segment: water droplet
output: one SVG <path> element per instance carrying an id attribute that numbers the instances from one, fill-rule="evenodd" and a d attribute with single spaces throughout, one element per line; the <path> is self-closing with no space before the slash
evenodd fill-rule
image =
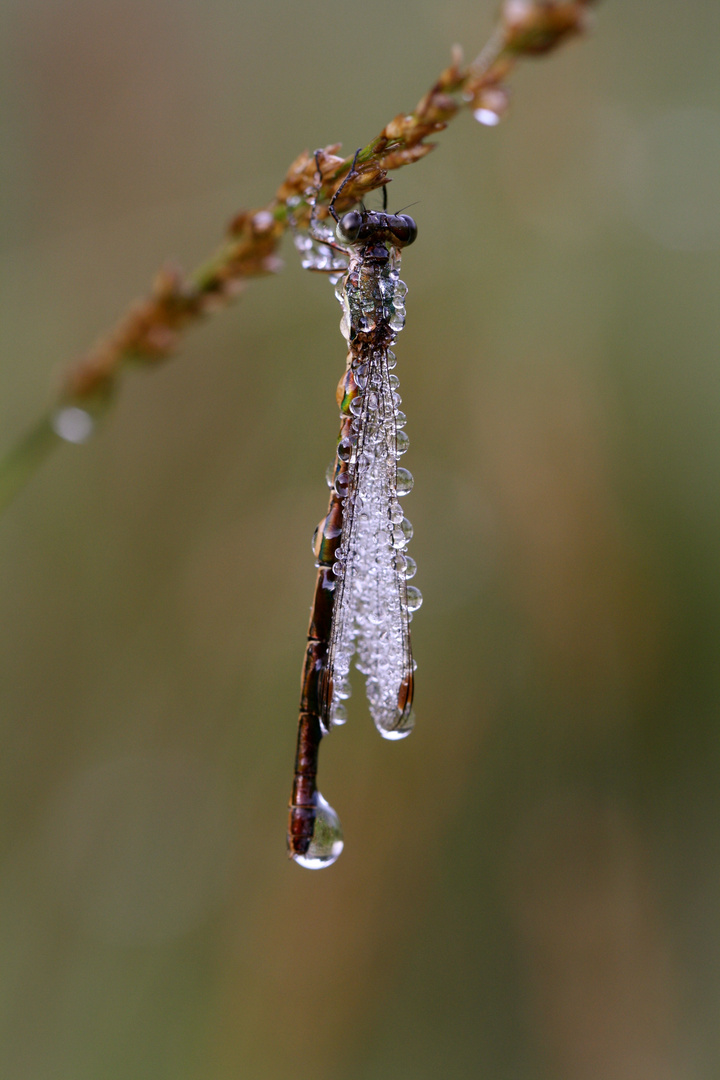
<path id="1" fill-rule="evenodd" d="M 352 688 L 348 679 L 340 677 L 336 677 L 333 682 L 333 699 L 346 700 L 352 696 Z"/>
<path id="2" fill-rule="evenodd" d="M 481 107 L 474 110 L 473 114 L 475 119 L 484 126 L 495 126 L 499 124 L 501 119 L 499 114 L 488 108 Z"/>
<path id="3" fill-rule="evenodd" d="M 337 702 L 333 702 L 330 714 L 330 721 L 333 726 L 341 726 L 345 724 L 347 720 L 347 709 L 341 700 Z"/>
<path id="4" fill-rule="evenodd" d="M 341 853 L 344 845 L 342 829 L 338 815 L 318 791 L 315 797 L 316 812 L 313 833 L 307 852 L 303 855 L 297 854 L 293 855 L 294 861 L 304 868 L 311 869 L 321 869 L 334 863 Z"/>
<path id="5" fill-rule="evenodd" d="M 343 650 L 336 652 L 333 668 L 335 676 L 334 686 L 341 681 L 346 681 L 350 667 L 350 652 Z M 350 696 L 346 694 L 341 696 Z"/>
<path id="6" fill-rule="evenodd" d="M 411 522 L 407 518 L 403 518 L 403 519 L 399 526 L 402 531 L 404 538 L 406 543 L 412 539 L 413 533 L 413 528 Z"/>
<path id="7" fill-rule="evenodd" d="M 328 487 L 332 488 L 334 485 L 335 469 L 336 465 L 335 461 L 331 461 L 328 466 L 325 473 L 325 477 Z"/>
<path id="8" fill-rule="evenodd" d="M 485 126 L 497 126 L 508 111 L 510 100 L 508 91 L 503 87 L 502 86 L 483 87 L 475 98 L 473 115 L 478 122 Z"/>
<path id="9" fill-rule="evenodd" d="M 399 524 L 394 526 L 391 533 L 391 543 L 393 547 L 398 550 L 402 550 L 407 545 L 407 541 Z"/>
<path id="10" fill-rule="evenodd" d="M 58 436 L 66 441 L 76 444 L 84 443 L 92 434 L 95 424 L 93 417 L 86 411 L 77 407 L 69 406 L 55 412 L 51 420 L 52 428 Z"/>
<path id="11" fill-rule="evenodd" d="M 414 586 L 408 586 L 406 591 L 407 599 L 408 611 L 413 612 L 417 610 L 421 607 L 423 600 L 422 594 L 418 588 Z"/>
<path id="12" fill-rule="evenodd" d="M 417 569 L 417 562 L 411 557 L 405 555 L 405 577 L 407 581 L 415 576 Z"/>
<path id="13" fill-rule="evenodd" d="M 396 429 L 400 429 L 404 427 L 407 421 L 407 415 L 402 411 L 398 411 L 395 416 L 395 421 Z"/>
<path id="14" fill-rule="evenodd" d="M 350 411 L 355 417 L 359 417 L 362 412 L 364 401 L 363 395 L 357 395 L 350 401 Z"/>
<path id="15" fill-rule="evenodd" d="M 339 472 L 334 479 L 334 488 L 340 498 L 344 498 L 347 495 L 350 483 L 350 475 L 346 472 Z"/>
<path id="16" fill-rule="evenodd" d="M 263 233 L 268 231 L 272 228 L 274 221 L 273 215 L 268 210 L 261 210 L 254 215 L 252 222 L 253 227 L 255 232 L 259 233 Z"/>
<path id="17" fill-rule="evenodd" d="M 395 446 L 397 455 L 401 455 L 405 453 L 409 446 L 409 438 L 406 432 L 402 430 L 398 430 L 396 433 L 395 442 Z"/>
<path id="18" fill-rule="evenodd" d="M 414 481 L 412 474 L 406 468 L 398 468 L 396 474 L 396 492 L 398 496 L 403 496 L 409 493 L 413 489 Z"/>
<path id="19" fill-rule="evenodd" d="M 387 354 L 387 363 L 388 369 L 392 370 L 396 366 L 397 360 L 395 353 L 392 350 L 388 350 L 386 356 Z"/>
<path id="20" fill-rule="evenodd" d="M 338 443 L 337 455 L 340 460 L 346 462 L 350 462 L 354 455 L 354 449 L 356 440 L 349 437 L 345 437 Z"/>
<path id="21" fill-rule="evenodd" d="M 380 725 L 376 725 L 378 730 L 382 737 L 390 741 L 397 741 L 405 738 L 413 731 L 415 724 L 415 712 L 411 710 L 409 714 L 394 727 L 390 728 Z"/>

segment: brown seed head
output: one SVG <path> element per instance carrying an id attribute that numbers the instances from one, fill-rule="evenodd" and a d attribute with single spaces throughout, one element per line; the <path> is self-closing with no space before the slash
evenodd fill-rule
<path id="1" fill-rule="evenodd" d="M 504 45 L 506 50 L 518 55 L 541 55 L 552 50 L 568 35 L 580 33 L 586 28 L 588 0 L 504 0 L 501 10 L 501 22 L 505 36 Z"/>

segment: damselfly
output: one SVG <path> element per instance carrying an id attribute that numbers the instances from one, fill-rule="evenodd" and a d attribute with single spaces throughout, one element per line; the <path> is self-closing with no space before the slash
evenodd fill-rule
<path id="1" fill-rule="evenodd" d="M 419 590 L 406 583 L 415 574 L 415 563 L 405 552 L 413 530 L 398 501 L 412 489 L 412 475 L 397 463 L 408 446 L 392 346 L 404 323 L 406 286 L 399 278 L 401 250 L 415 240 L 418 230 L 412 217 L 360 209 L 337 216 L 335 202 L 355 172 L 357 153 L 351 169 L 327 208 L 336 223 L 335 234 L 312 219 L 310 235 L 296 241 L 306 256 L 302 265 L 334 274 L 342 310 L 341 331 L 348 343 L 347 367 L 336 391 L 341 423 L 335 460 L 328 473 L 331 493 L 328 511 L 316 530 L 313 546 L 318 571 L 302 677 L 296 763 L 289 815 L 288 845 L 290 856 L 302 866 L 319 869 L 334 862 L 344 847 L 339 819 L 315 786 L 320 738 L 347 719 L 345 701 L 350 695 L 349 670 L 354 653 L 356 669 L 365 675 L 370 713 L 384 738 L 401 739 L 412 731 L 413 670 L 409 622 L 422 600 Z"/>

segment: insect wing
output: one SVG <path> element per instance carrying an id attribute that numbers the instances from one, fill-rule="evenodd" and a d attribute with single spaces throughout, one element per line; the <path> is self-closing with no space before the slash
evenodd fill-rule
<path id="1" fill-rule="evenodd" d="M 349 670 L 353 653 L 357 669 L 365 675 L 369 708 L 380 733 L 389 738 L 400 738 L 411 730 L 412 678 L 413 661 L 411 652 L 404 549 L 410 537 L 397 497 L 397 450 L 396 407 L 390 383 L 386 350 L 378 350 L 371 356 L 362 358 L 367 370 L 366 383 L 361 399 L 356 398 L 357 452 L 348 469 L 347 492 L 344 499 L 343 530 L 336 569 L 338 576 L 327 665 L 325 708 L 329 724 L 344 720 L 344 699 L 350 695 Z"/>

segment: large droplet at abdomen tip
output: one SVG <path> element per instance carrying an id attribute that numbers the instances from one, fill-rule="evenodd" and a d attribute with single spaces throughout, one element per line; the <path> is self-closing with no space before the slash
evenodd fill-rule
<path id="1" fill-rule="evenodd" d="M 341 823 L 336 812 L 318 791 L 316 795 L 316 804 L 315 819 L 312 837 L 307 850 L 304 854 L 294 853 L 291 856 L 298 865 L 308 869 L 320 869 L 331 865 L 337 860 L 343 849 L 344 843 Z"/>

